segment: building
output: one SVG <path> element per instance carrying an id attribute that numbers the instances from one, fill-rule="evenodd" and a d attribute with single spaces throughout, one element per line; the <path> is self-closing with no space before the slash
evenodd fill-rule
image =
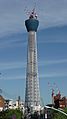
<path id="1" fill-rule="evenodd" d="M 25 98 L 25 104 L 26 108 L 28 105 L 28 107 L 32 107 L 39 106 L 40 104 L 40 97 L 39 84 L 38 71 L 37 56 L 37 45 L 36 34 L 39 23 L 38 19 L 37 21 L 37 16 L 33 8 L 31 15 L 30 13 L 29 20 L 28 18 L 25 22 L 25 24 L 28 34 L 28 41 L 27 56 L 27 62 L 26 77 L 26 83 Z"/>
<path id="2" fill-rule="evenodd" d="M 23 111 L 24 111 L 24 102 L 22 100 L 18 101 L 19 100 L 15 100 L 9 99 L 11 100 L 7 99 L 9 100 L 5 100 L 5 107 L 4 108 L 5 110 L 10 109 L 18 109 L 18 108 Z"/>
<path id="3" fill-rule="evenodd" d="M 64 108 L 67 107 L 67 98 L 66 97 L 62 97 L 59 101 L 59 104 L 60 108 Z"/>
<path id="4" fill-rule="evenodd" d="M 0 94 L 0 111 L 2 111 L 4 109 L 5 105 L 5 100 Z"/>
<path id="5" fill-rule="evenodd" d="M 65 97 L 61 97 L 61 94 L 59 93 L 55 95 L 54 98 L 54 103 L 56 108 L 63 108 L 67 107 L 67 98 Z"/>

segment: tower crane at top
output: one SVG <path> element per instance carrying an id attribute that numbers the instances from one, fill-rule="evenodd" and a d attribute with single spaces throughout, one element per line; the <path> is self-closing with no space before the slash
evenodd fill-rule
<path id="1" fill-rule="evenodd" d="M 37 15 L 35 11 L 35 8 L 33 8 L 32 12 L 31 12 L 29 17 L 30 19 L 33 18 L 37 19 Z"/>

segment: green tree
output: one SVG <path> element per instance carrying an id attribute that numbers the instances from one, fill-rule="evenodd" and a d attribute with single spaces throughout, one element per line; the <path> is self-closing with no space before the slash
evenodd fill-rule
<path id="1" fill-rule="evenodd" d="M 67 119 L 67 116 L 64 115 L 59 112 L 55 111 L 53 111 L 52 114 L 52 119 Z M 67 113 L 67 109 L 66 107 L 63 111 Z"/>
<path id="2" fill-rule="evenodd" d="M 22 113 L 19 109 L 14 109 L 16 110 L 13 109 L 9 109 L 11 110 L 7 110 L 0 113 L 0 119 L 12 119 L 12 117 L 16 117 L 16 119 L 22 119 L 23 118 L 23 114 Z"/>

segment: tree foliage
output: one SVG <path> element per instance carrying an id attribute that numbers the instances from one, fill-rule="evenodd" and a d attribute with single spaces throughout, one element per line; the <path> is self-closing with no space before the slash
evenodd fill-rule
<path id="1" fill-rule="evenodd" d="M 67 119 L 67 116 L 64 115 L 59 112 L 55 111 L 53 111 L 52 115 L 52 119 Z M 67 113 L 67 108 L 65 108 L 64 111 L 65 112 Z"/>
<path id="2" fill-rule="evenodd" d="M 13 110 L 15 109 L 9 109 L 11 110 L 8 110 L 0 112 L 0 119 L 22 119 L 23 115 L 21 111 L 18 109 Z"/>

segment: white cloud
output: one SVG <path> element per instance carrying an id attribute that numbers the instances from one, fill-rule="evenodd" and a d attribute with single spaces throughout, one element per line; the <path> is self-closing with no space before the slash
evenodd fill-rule
<path id="1" fill-rule="evenodd" d="M 4 36 L 0 36 L 0 48 L 10 48 L 22 46 L 25 46 L 27 42 L 26 38 L 26 34 L 24 33 L 18 32 L 20 33 L 12 33 L 7 35 L 7 34 Z"/>
<path id="2" fill-rule="evenodd" d="M 22 67 L 25 71 L 26 67 L 26 63 L 24 61 L 24 63 L 20 61 L 21 62 L 15 62 L 3 63 L 3 61 L 0 65 L 0 69 L 1 71 L 4 70 L 19 69 L 20 67 L 22 70 Z M 67 73 L 65 70 L 64 72 L 56 70 L 55 72 L 53 71 L 49 72 L 48 70 L 48 73 L 41 73 L 43 74 L 39 73 L 39 77 L 41 78 L 45 78 L 58 77 L 67 77 Z M 62 60 L 58 60 L 46 61 L 45 62 L 43 61 L 39 63 L 39 69 L 41 65 L 43 67 L 45 65 L 54 65 L 58 64 L 59 65 L 60 64 L 67 63 L 67 59 L 60 59 Z M 11 80 L 16 79 L 16 80 L 21 79 L 25 79 L 25 73 L 23 74 L 18 75 L 20 74 L 16 74 L 13 76 L 9 75 L 11 76 L 6 76 L 5 74 L 5 79 L 9 80 L 7 79 Z"/>
<path id="3" fill-rule="evenodd" d="M 67 0 L 43 0 L 39 1 L 39 0 L 36 1 L 32 0 L 34 1 L 26 0 L 27 1 L 23 0 L 0 0 L 0 30 L 1 28 L 0 32 L 0 36 L 5 34 L 10 33 L 17 32 L 25 30 L 24 21 L 26 19 L 26 15 L 24 11 L 24 10 L 27 5 L 29 9 L 32 9 L 32 6 L 33 8 L 35 1 L 36 3 L 37 12 L 39 13 L 40 27 L 50 27 L 58 25 L 58 26 L 61 25 L 67 25 Z"/>
<path id="4" fill-rule="evenodd" d="M 65 73 L 61 72 L 61 73 L 58 72 L 54 73 L 56 72 L 49 73 L 48 71 L 48 74 L 40 74 L 39 72 L 39 78 L 41 79 L 45 78 L 49 78 L 53 77 L 51 78 L 55 77 L 53 78 L 58 77 L 67 77 L 67 73 Z M 22 75 L 9 76 L 5 76 L 5 78 L 0 78 L 1 81 L 1 79 L 4 80 L 20 80 L 18 79 L 25 80 L 26 78 L 26 76 L 22 74 Z"/>
<path id="5" fill-rule="evenodd" d="M 61 72 L 62 73 L 56 72 L 57 73 L 54 72 L 50 72 L 52 73 L 44 74 L 40 74 L 39 77 L 41 78 L 45 78 L 58 77 L 67 77 L 67 73 Z"/>
<path id="6" fill-rule="evenodd" d="M 16 76 L 8 76 L 2 79 L 7 80 L 21 80 L 19 79 L 24 80 L 27 79 L 22 75 L 18 75 L 20 76 L 16 75 Z"/>
<path id="7" fill-rule="evenodd" d="M 52 43 L 67 43 L 67 40 L 66 39 L 62 39 L 62 36 L 60 40 L 59 38 L 55 40 L 48 39 L 50 40 L 40 40 L 39 42 L 40 44 L 43 43 L 47 43 L 45 44 Z"/>
<path id="8" fill-rule="evenodd" d="M 14 32 L 18 32 L 24 29 L 24 25 L 23 14 L 24 10 L 23 12 L 24 8 L 23 3 L 21 0 L 17 1 L 19 0 L 1 0 L 0 3 L 0 29 L 1 27 L 0 33 L 1 35 Z"/>
<path id="9" fill-rule="evenodd" d="M 4 48 L 2 49 L 7 48 L 11 48 L 15 47 L 13 48 L 18 47 L 22 47 L 26 45 L 26 42 L 18 42 L 18 44 L 16 40 L 15 44 L 13 40 L 13 42 L 10 40 L 5 42 L 3 39 L 4 42 L 0 43 L 0 47 L 1 49 Z M 18 39 L 18 41 L 19 41 L 19 40 Z"/>
<path id="10" fill-rule="evenodd" d="M 39 66 L 49 65 L 53 65 L 58 64 L 59 65 L 60 64 L 67 63 L 67 59 L 61 59 L 57 60 L 53 60 L 41 61 L 39 62 Z"/>
<path id="11" fill-rule="evenodd" d="M 18 61 L 20 62 L 7 62 L 9 63 L 4 62 L 6 63 L 2 62 L 0 64 L 0 70 L 3 70 L 8 69 L 6 70 L 11 69 L 15 69 L 22 68 L 26 68 L 26 62 Z M 59 64 L 57 65 L 65 63 L 66 64 L 67 63 L 67 59 L 61 59 L 57 60 L 51 60 L 47 61 L 49 60 L 45 61 L 47 60 L 38 62 L 39 68 L 40 66 L 49 65 L 54 65 Z"/>
<path id="12" fill-rule="evenodd" d="M 0 70 L 5 70 L 6 69 L 7 70 L 12 69 L 25 68 L 26 67 L 26 63 L 24 61 L 24 63 L 20 61 L 18 62 L 7 62 L 9 63 L 4 62 L 6 63 L 2 62 L 0 64 Z"/>
<path id="13" fill-rule="evenodd" d="M 40 17 L 41 21 L 40 19 L 42 26 L 43 27 L 47 27 L 56 26 L 63 25 L 67 25 L 67 13 L 66 15 L 67 11 L 67 0 L 50 0 L 46 1 L 47 0 L 43 1 L 43 3 L 41 7 L 40 6 L 39 4 L 40 9 L 41 9 L 39 13 L 40 15 Z"/>

